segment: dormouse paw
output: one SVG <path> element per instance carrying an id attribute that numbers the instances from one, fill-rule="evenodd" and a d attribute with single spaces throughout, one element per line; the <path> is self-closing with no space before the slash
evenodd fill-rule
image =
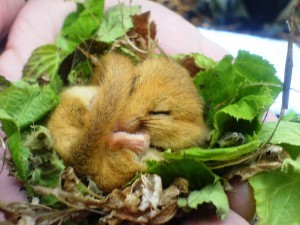
<path id="1" fill-rule="evenodd" d="M 120 131 L 118 132 L 114 132 L 108 137 L 106 142 L 109 149 L 114 150 L 119 150 L 128 149 L 138 154 L 142 154 L 145 150 L 149 148 L 150 142 L 150 136 L 144 133 L 136 133 L 132 134 L 127 132 Z"/>

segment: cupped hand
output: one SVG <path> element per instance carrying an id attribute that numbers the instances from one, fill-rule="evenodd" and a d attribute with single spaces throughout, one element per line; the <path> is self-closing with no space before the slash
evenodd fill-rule
<path id="1" fill-rule="evenodd" d="M 0 57 L 0 74 L 5 76 L 10 80 L 18 80 L 21 76 L 23 66 L 32 52 L 36 47 L 44 44 L 53 43 L 62 25 L 65 16 L 70 12 L 75 10 L 75 6 L 74 2 L 59 0 L 30 0 L 22 9 L 19 13 L 11 29 L 5 50 Z M 142 10 L 145 11 L 151 10 L 152 18 L 157 23 L 158 31 L 158 38 L 160 46 L 168 53 L 201 52 L 208 56 L 218 60 L 224 56 L 225 52 L 222 48 L 212 43 L 203 36 L 189 23 L 181 18 L 180 16 L 157 4 L 149 1 L 143 1 L 139 0 L 133 1 L 127 0 L 125 3 L 142 5 Z M 3 18 L 5 28 L 10 23 L 12 15 L 7 15 L 7 18 Z M 116 4 L 118 1 L 114 0 L 106 1 L 106 8 Z M 3 2 L 8 2 L 8 0 L 2 0 L 0 7 Z"/>
<path id="2" fill-rule="evenodd" d="M 59 31 L 67 14 L 75 10 L 75 6 L 74 2 L 59 0 L 29 0 L 19 12 L 10 30 L 10 31 L 4 52 L 0 55 L 0 74 L 5 76 L 9 80 L 16 80 L 20 79 L 22 72 L 22 68 L 33 50 L 38 46 L 54 42 L 55 38 Z M 3 2 L 7 2 L 11 0 L 1 0 L 0 7 Z M 6 21 L 10 21 L 8 17 Z"/>
<path id="3" fill-rule="evenodd" d="M 13 22 L 21 8 L 25 5 L 25 0 L 9 0 L 11 1 L 4 0 L 6 1 L 1 1 L 0 6 L 0 40 L 6 36 Z"/>
<path id="4" fill-rule="evenodd" d="M 54 42 L 55 38 L 59 31 L 67 14 L 75 10 L 76 7 L 74 2 L 59 0 L 30 0 L 25 4 L 24 0 L 2 0 L 0 3 L 0 33 L 4 34 L 9 30 L 8 27 L 11 26 L 4 52 L 0 56 L 0 74 L 5 76 L 9 80 L 17 80 L 21 78 L 23 67 L 33 50 L 38 46 Z M 157 24 L 158 33 L 157 38 L 160 45 L 167 54 L 198 52 L 202 53 L 216 60 L 221 59 L 226 53 L 222 48 L 216 45 L 201 35 L 197 29 L 178 15 L 159 5 L 153 2 L 144 0 L 126 0 L 125 3 L 141 5 L 143 11 L 151 11 L 151 17 Z M 218 218 L 200 218 L 192 218 L 185 221 L 184 224 L 198 224 L 225 225 L 229 224 L 234 225 L 238 225 L 249 224 L 245 219 L 250 220 L 253 215 L 254 207 L 252 192 L 247 184 L 235 181 L 233 184 L 235 191 L 228 195 L 230 200 L 231 210 L 226 220 L 221 222 Z M 6 191 L 5 198 L 0 195 L 0 201 L 25 201 L 25 195 L 16 195 L 20 188 L 19 183 L 14 181 L 13 178 L 7 176 L 7 171 L 0 173 L 0 183 L 5 185 L 0 187 L 2 194 L 4 189 L 9 187 Z M 13 3 L 19 6 L 10 12 L 8 10 L 6 14 L 1 14 L 1 8 Z M 118 3 L 118 0 L 106 0 L 106 8 Z"/>

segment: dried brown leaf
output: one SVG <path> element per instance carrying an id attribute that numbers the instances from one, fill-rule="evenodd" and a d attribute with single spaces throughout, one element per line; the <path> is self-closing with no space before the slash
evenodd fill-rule
<path id="1" fill-rule="evenodd" d="M 150 22 L 150 12 L 145 12 L 145 13 L 138 15 L 136 15 L 132 16 L 133 25 L 134 25 L 127 33 L 128 40 L 119 42 L 120 43 L 116 42 L 115 44 L 126 44 L 126 47 L 130 49 L 141 58 L 146 58 L 147 54 L 152 53 L 157 46 L 156 45 L 155 41 L 154 41 L 156 37 L 156 25 L 154 21 Z"/>
<path id="2" fill-rule="evenodd" d="M 151 219 L 151 224 L 163 224 L 169 221 L 176 215 L 178 208 L 177 200 L 175 201 L 172 202 L 174 203 L 170 203 L 166 206 L 162 207 L 158 213 L 157 213 L 155 217 Z"/>
<path id="3" fill-rule="evenodd" d="M 241 176 L 242 180 L 246 180 L 250 178 L 256 174 L 266 171 L 274 170 L 280 168 L 282 165 L 282 163 L 285 159 L 290 158 L 289 154 L 283 150 L 281 146 L 271 145 L 269 145 L 259 158 L 254 161 L 250 161 L 252 162 L 236 167 L 229 172 L 226 176 L 229 180 L 230 179 L 237 175 Z"/>
<path id="4" fill-rule="evenodd" d="M 0 210 L 5 214 L 7 221 L 9 221 L 14 224 L 24 224 L 28 225 L 35 221 L 42 216 L 52 212 L 55 211 L 48 207 L 42 205 L 36 204 L 17 202 L 8 203 L 0 202 Z"/>
<path id="5" fill-rule="evenodd" d="M 161 224 L 167 222 L 175 216 L 178 208 L 177 203 L 177 198 L 188 191 L 188 183 L 185 179 L 179 178 L 169 187 L 164 190 L 162 186 L 162 182 L 160 177 L 156 175 L 148 175 L 142 175 L 140 179 L 136 180 L 131 186 L 123 190 L 115 190 L 108 196 L 107 201 L 104 205 L 109 208 L 106 210 L 111 210 L 109 215 L 101 219 L 102 223 L 107 224 L 118 224 L 125 221 L 141 224 L 151 223 L 152 224 Z"/>
<path id="6" fill-rule="evenodd" d="M 103 200 L 95 199 L 91 196 L 87 195 L 88 196 L 84 196 L 79 192 L 75 193 L 64 191 L 57 187 L 58 188 L 50 188 L 39 186 L 32 187 L 36 193 L 42 195 L 50 195 L 54 196 L 62 202 L 71 207 L 79 210 L 82 209 L 95 208 L 101 206 L 103 202 Z"/>
<path id="7" fill-rule="evenodd" d="M 196 64 L 194 57 L 186 56 L 182 61 L 180 64 L 187 70 L 192 78 L 194 78 L 198 72 L 202 71 L 203 69 L 198 67 Z"/>
<path id="8" fill-rule="evenodd" d="M 78 184 L 82 184 L 76 176 L 72 168 L 68 168 L 61 177 L 60 185 L 56 188 L 52 188 L 37 186 L 33 188 L 36 193 L 42 196 L 52 195 L 67 206 L 63 209 L 59 210 L 40 205 L 37 200 L 33 203 L 0 203 L 0 210 L 4 212 L 8 220 L 15 224 L 22 224 L 26 225 L 37 224 L 54 224 L 59 222 L 66 221 L 71 218 L 76 218 L 80 219 L 84 218 L 91 213 L 102 215 L 99 222 L 103 224 L 119 224 L 126 222 L 137 224 L 162 224 L 167 222 L 175 216 L 178 210 L 177 199 L 188 194 L 188 181 L 181 178 L 176 179 L 167 189 L 163 189 L 161 178 L 157 175 L 151 175 L 149 174 L 143 175 L 130 186 L 122 190 L 115 190 L 105 198 L 94 193 L 84 190 L 78 191 Z"/>
<path id="9" fill-rule="evenodd" d="M 150 11 L 149 11 L 139 15 L 133 15 L 132 18 L 134 26 L 134 28 L 130 31 L 133 31 L 145 40 L 148 40 L 150 38 L 153 40 L 155 40 L 156 36 L 156 24 L 152 21 L 149 25 L 150 15 Z"/>

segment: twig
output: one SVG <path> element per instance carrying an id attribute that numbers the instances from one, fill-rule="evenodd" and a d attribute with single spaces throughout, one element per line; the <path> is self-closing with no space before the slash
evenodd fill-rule
<path id="1" fill-rule="evenodd" d="M 3 150 L 3 160 L 0 172 L 0 175 L 3 171 L 6 159 L 6 154 L 7 148 L 4 140 L 0 135 L 0 143 Z"/>
<path id="2" fill-rule="evenodd" d="M 294 25 L 295 23 L 294 18 L 295 10 L 296 6 L 294 6 L 289 21 L 287 21 L 289 28 L 289 34 L 288 47 L 286 60 L 284 76 L 283 91 L 282 100 L 281 113 L 284 113 L 285 110 L 288 109 L 289 96 L 291 81 L 292 77 L 293 61 L 293 52 L 294 32 Z M 281 114 L 280 114 L 281 116 L 283 115 Z"/>
<path id="3" fill-rule="evenodd" d="M 40 186 L 32 186 L 33 190 L 37 193 L 41 195 L 50 195 L 54 196 L 61 202 L 72 208 L 79 210 L 91 210 L 94 208 L 101 206 L 105 200 L 106 199 L 95 199 L 89 196 L 77 195 L 73 194 L 75 193 L 70 193 L 59 188 L 51 188 Z"/>
<path id="4" fill-rule="evenodd" d="M 293 8 L 291 14 L 290 19 L 288 23 L 290 31 L 288 43 L 287 55 L 286 60 L 284 78 L 283 91 L 282 100 L 282 104 L 280 113 L 279 118 L 275 127 L 272 133 L 268 139 L 261 145 L 257 152 L 258 155 L 269 143 L 272 139 L 278 127 L 281 120 L 284 115 L 286 109 L 288 109 L 289 94 L 292 75 L 293 63 L 293 52 L 294 32 L 294 16 L 296 7 L 300 5 L 300 0 L 298 0 L 298 2 Z"/>
<path id="5" fill-rule="evenodd" d="M 99 59 L 95 56 L 92 54 L 90 54 L 90 53 L 79 46 L 77 46 L 77 48 L 90 62 L 94 65 L 98 65 L 99 63 Z"/>
<path id="6" fill-rule="evenodd" d="M 288 104 L 290 87 L 292 75 L 293 63 L 293 53 L 294 31 L 294 19 L 295 9 L 300 6 L 300 0 L 298 0 L 298 2 L 293 8 L 289 22 L 290 35 L 289 36 L 287 54 L 285 68 L 285 72 L 283 88 L 282 104 L 280 113 L 279 118 L 273 131 L 269 137 L 259 148 L 255 153 L 251 154 L 247 157 L 231 162 L 230 161 L 230 165 L 235 165 L 246 161 L 250 159 L 255 159 L 261 155 L 264 151 L 272 139 L 284 115 L 286 109 L 288 109 Z M 215 166 L 212 168 L 218 168 L 222 166 L 220 166 Z"/>

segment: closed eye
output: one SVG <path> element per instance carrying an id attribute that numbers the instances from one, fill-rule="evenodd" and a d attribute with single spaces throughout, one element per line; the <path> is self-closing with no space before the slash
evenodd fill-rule
<path id="1" fill-rule="evenodd" d="M 168 116 L 171 114 L 171 111 L 151 111 L 150 110 L 149 115 L 153 116 L 157 115 Z"/>

